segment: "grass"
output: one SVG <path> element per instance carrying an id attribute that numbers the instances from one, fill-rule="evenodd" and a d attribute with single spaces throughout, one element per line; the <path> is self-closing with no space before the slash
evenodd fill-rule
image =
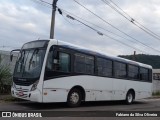
<path id="1" fill-rule="evenodd" d="M 156 91 L 158 92 L 154 92 L 153 91 L 152 96 L 160 96 L 160 91 Z"/>
<path id="2" fill-rule="evenodd" d="M 15 98 L 10 95 L 4 95 L 2 96 L 4 97 L 0 98 L 0 102 L 13 102 L 26 101 L 18 98 Z"/>

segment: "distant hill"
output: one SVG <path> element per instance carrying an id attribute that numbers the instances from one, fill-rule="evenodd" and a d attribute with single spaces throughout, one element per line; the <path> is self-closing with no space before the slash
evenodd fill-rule
<path id="1" fill-rule="evenodd" d="M 140 62 L 142 63 L 151 65 L 154 69 L 160 69 L 160 56 L 156 55 L 148 55 L 142 54 L 139 54 L 135 55 L 135 61 Z M 119 57 L 125 58 L 130 60 L 134 60 L 134 56 L 132 55 L 119 55 Z"/>

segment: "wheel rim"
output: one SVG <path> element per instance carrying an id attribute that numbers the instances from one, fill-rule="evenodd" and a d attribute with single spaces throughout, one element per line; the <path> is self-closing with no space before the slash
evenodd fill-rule
<path id="1" fill-rule="evenodd" d="M 131 103 L 133 100 L 133 95 L 130 93 L 129 93 L 127 98 L 129 103 Z"/>
<path id="2" fill-rule="evenodd" d="M 70 97 L 70 102 L 74 104 L 77 104 L 79 100 L 79 94 L 77 92 L 73 92 Z"/>

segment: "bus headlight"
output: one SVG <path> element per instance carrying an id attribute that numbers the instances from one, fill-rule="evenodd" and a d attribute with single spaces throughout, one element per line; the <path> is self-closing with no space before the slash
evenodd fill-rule
<path id="1" fill-rule="evenodd" d="M 32 86 L 31 91 L 33 91 L 37 89 L 37 85 L 39 81 L 36 81 Z"/>

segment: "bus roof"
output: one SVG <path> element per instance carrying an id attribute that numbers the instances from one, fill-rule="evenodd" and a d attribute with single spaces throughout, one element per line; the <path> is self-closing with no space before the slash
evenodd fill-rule
<path id="1" fill-rule="evenodd" d="M 98 52 L 88 49 L 78 46 L 73 44 L 58 40 L 52 39 L 50 39 L 51 44 L 55 44 L 67 48 L 75 50 L 82 53 L 93 55 L 99 57 L 110 59 L 116 61 L 124 63 L 129 63 L 127 64 L 135 65 L 143 67 L 152 69 L 152 66 L 150 65 L 145 64 L 131 60 L 126 59 L 124 58 L 113 56 Z"/>

